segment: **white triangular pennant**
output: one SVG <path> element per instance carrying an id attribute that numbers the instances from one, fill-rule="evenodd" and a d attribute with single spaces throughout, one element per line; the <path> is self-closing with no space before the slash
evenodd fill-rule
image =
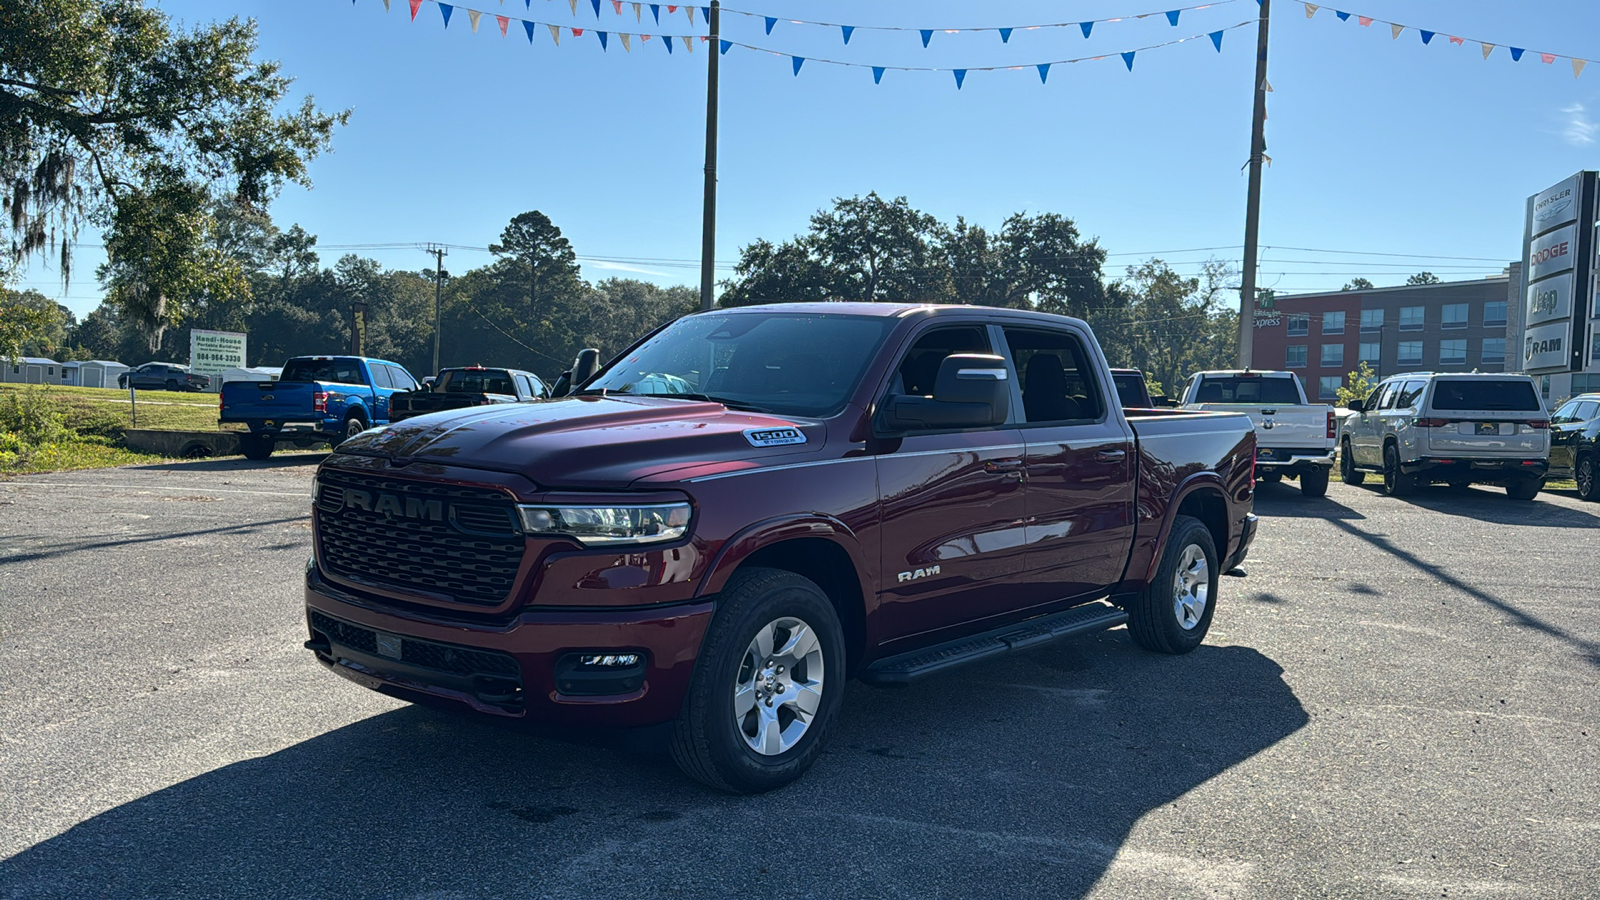
<path id="1" fill-rule="evenodd" d="M 383 0 L 383 2 L 386 12 L 390 10 L 390 0 Z"/>
<path id="2" fill-rule="evenodd" d="M 631 35 L 627 33 L 620 33 L 620 39 L 623 46 L 624 46 L 625 52 L 631 51 Z"/>
<path id="3" fill-rule="evenodd" d="M 1485 42 L 1480 42 L 1482 47 L 1483 58 L 1487 59 L 1496 45 Z"/>
<path id="4" fill-rule="evenodd" d="M 481 11 L 469 9 L 468 11 L 471 30 L 474 34 L 478 31 Z"/>
<path id="5" fill-rule="evenodd" d="M 642 21 L 642 4 L 637 2 L 631 4 L 636 16 L 636 21 Z"/>
<path id="6" fill-rule="evenodd" d="M 1392 37 L 1397 39 L 1404 30 L 1405 26 L 1399 24 L 1391 23 Z"/>
<path id="7" fill-rule="evenodd" d="M 548 27 L 552 36 L 554 42 L 557 46 L 559 45 L 560 31 L 560 27 L 556 25 L 551 24 L 546 26 Z"/>
<path id="8" fill-rule="evenodd" d="M 1267 79 L 1263 78 L 1261 85 L 1261 89 L 1265 92 L 1271 93 L 1274 90 Z"/>
<path id="9" fill-rule="evenodd" d="M 578 0 L 569 0 L 569 4 L 572 12 L 576 16 L 577 4 Z"/>
<path id="10" fill-rule="evenodd" d="M 1307 2 L 1308 3 L 1304 3 L 1306 16 L 1308 19 L 1313 18 L 1319 7 L 1315 4 Z"/>
<path id="11" fill-rule="evenodd" d="M 1583 69 L 1586 64 L 1587 60 L 1576 58 L 1571 59 L 1575 79 L 1579 77 Z"/>
<path id="12" fill-rule="evenodd" d="M 686 51 L 692 53 L 693 51 L 693 43 L 690 36 L 683 36 L 682 41 Z"/>
<path id="13" fill-rule="evenodd" d="M 691 25 L 694 25 L 695 13 L 695 7 L 691 5 L 684 7 Z"/>

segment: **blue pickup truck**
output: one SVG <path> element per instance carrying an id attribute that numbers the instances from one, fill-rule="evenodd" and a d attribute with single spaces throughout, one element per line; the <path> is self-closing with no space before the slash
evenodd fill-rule
<path id="1" fill-rule="evenodd" d="M 230 382 L 223 385 L 219 402 L 219 425 L 247 433 L 240 434 L 241 453 L 249 459 L 264 460 L 271 455 L 280 439 L 305 445 L 326 441 L 335 445 L 371 427 L 389 424 L 391 396 L 397 392 L 417 390 L 419 384 L 404 367 L 388 361 L 352 356 L 307 356 L 288 359 L 277 381 L 262 382 Z"/>

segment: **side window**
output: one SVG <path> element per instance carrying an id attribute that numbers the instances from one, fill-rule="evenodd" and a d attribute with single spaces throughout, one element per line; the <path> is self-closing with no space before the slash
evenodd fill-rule
<path id="1" fill-rule="evenodd" d="M 1552 415 L 1552 421 L 1560 421 L 1564 422 L 1580 420 L 1580 411 L 1582 404 L 1574 401 L 1564 405 Z"/>
<path id="2" fill-rule="evenodd" d="M 1096 383 L 1094 368 L 1089 365 L 1090 356 L 1077 336 L 1064 332 L 1007 328 L 1005 334 L 1010 353 L 1021 378 L 1024 420 L 1028 423 L 1086 421 L 1099 420 L 1106 409 L 1102 387 Z"/>
<path id="3" fill-rule="evenodd" d="M 921 336 L 904 356 L 891 383 L 890 393 L 908 396 L 932 396 L 934 385 L 942 360 L 953 353 L 990 353 L 991 349 L 984 328 L 977 325 L 936 329 Z"/>
<path id="4" fill-rule="evenodd" d="M 387 389 L 395 387 L 390 376 L 388 367 L 380 364 L 370 364 L 369 368 L 372 374 L 373 386 L 377 388 Z"/>
<path id="5" fill-rule="evenodd" d="M 395 388 L 408 391 L 417 389 L 417 385 L 414 379 L 403 369 L 399 367 L 390 365 L 385 367 L 388 369 L 391 381 Z"/>
<path id="6" fill-rule="evenodd" d="M 1600 412 L 1600 402 L 1590 401 L 1580 405 L 1575 415 L 1575 421 L 1586 422 L 1597 417 Z"/>
<path id="7" fill-rule="evenodd" d="M 1398 396 L 1400 384 L 1397 382 L 1389 382 L 1382 387 L 1381 392 L 1376 408 L 1381 409 L 1390 409 L 1394 407 L 1394 403 Z"/>
<path id="8" fill-rule="evenodd" d="M 1428 382 L 1424 381 L 1411 381 L 1406 383 L 1400 394 L 1397 404 L 1397 408 L 1408 409 L 1417 407 Z"/>

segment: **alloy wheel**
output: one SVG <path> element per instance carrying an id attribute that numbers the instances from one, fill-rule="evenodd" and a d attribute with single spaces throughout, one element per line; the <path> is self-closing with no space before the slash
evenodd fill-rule
<path id="1" fill-rule="evenodd" d="M 1209 598 L 1210 579 L 1208 562 L 1204 551 L 1199 545 L 1191 544 L 1184 548 L 1174 576 L 1174 612 L 1179 626 L 1186 631 L 1194 630 L 1203 619 Z"/>
<path id="2" fill-rule="evenodd" d="M 821 705 L 825 670 L 822 644 L 816 632 L 802 619 L 786 616 L 774 620 L 759 629 L 747 648 L 736 677 L 733 694 L 733 714 L 736 727 L 748 746 L 761 756 L 776 756 L 794 747 L 809 729 Z"/>

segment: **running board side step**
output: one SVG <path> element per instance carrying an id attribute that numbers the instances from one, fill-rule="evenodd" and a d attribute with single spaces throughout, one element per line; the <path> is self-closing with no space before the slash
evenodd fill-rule
<path id="1" fill-rule="evenodd" d="M 1106 630 L 1127 623 L 1128 617 L 1124 610 L 1105 602 L 1097 602 L 1014 624 L 990 631 L 879 660 L 866 668 L 860 675 L 860 681 L 875 685 L 901 684 L 938 672 L 1006 653 L 1031 648 L 1060 639 Z"/>

